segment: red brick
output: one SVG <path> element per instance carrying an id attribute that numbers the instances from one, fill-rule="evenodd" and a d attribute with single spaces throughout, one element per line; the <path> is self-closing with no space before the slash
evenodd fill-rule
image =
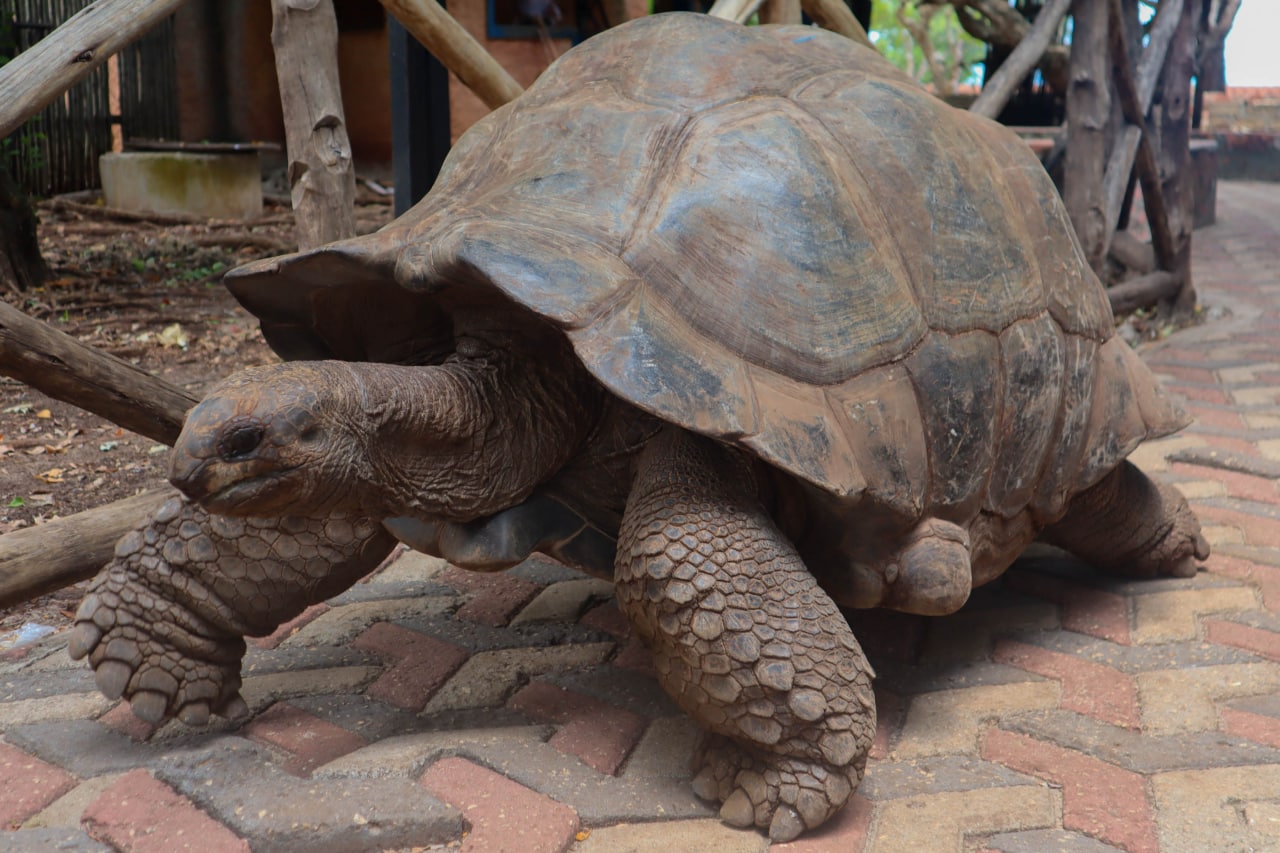
<path id="1" fill-rule="evenodd" d="M 560 728 L 548 743 L 565 753 L 574 755 L 599 772 L 610 775 L 614 774 L 643 734 L 649 721 L 631 712 L 545 682 L 534 681 L 514 695 L 508 703 L 509 707 L 535 719 L 561 724 Z"/>
<path id="2" fill-rule="evenodd" d="M 855 794 L 844 808 L 814 832 L 807 833 L 795 841 L 769 846 L 770 853 L 859 853 L 865 849 L 874 808 L 873 804 L 865 798 Z"/>
<path id="3" fill-rule="evenodd" d="M 1280 634 L 1270 631 L 1230 621 L 1205 619 L 1203 623 L 1205 630 L 1205 638 L 1210 642 L 1226 645 L 1250 651 L 1274 661 L 1280 661 Z"/>
<path id="4" fill-rule="evenodd" d="M 1157 373 L 1169 376 L 1184 382 L 1215 384 L 1218 380 L 1214 371 L 1206 368 L 1198 368 L 1174 365 L 1168 365 L 1155 362 L 1152 367 Z"/>
<path id="5" fill-rule="evenodd" d="M 247 638 L 247 642 L 264 649 L 274 649 L 283 641 L 299 631 L 306 625 L 330 609 L 328 605 L 322 603 L 318 603 L 307 608 L 293 619 L 288 621 L 277 627 L 275 631 L 264 637 Z"/>
<path id="6" fill-rule="evenodd" d="M 353 641 L 353 647 L 396 660 L 366 691 L 367 695 L 409 710 L 421 710 L 435 693 L 470 656 L 466 650 L 435 638 L 388 623 L 374 624 Z"/>
<path id="7" fill-rule="evenodd" d="M 1276 748 L 1280 748 L 1280 719 L 1224 706 L 1221 710 L 1221 718 L 1224 731 L 1232 735 Z"/>
<path id="8" fill-rule="evenodd" d="M 1175 383 L 1168 383 L 1166 388 L 1176 394 L 1182 395 L 1189 400 L 1217 404 L 1228 404 L 1232 401 L 1225 392 L 1221 389 Z"/>
<path id="9" fill-rule="evenodd" d="M 1023 735 L 992 729 L 983 740 L 982 757 L 1060 785 L 1063 793 L 1063 828 L 1081 832 L 1133 853 L 1157 853 L 1159 847 L 1152 806 L 1147 795 L 1145 778 L 1139 774 L 1110 765 L 1089 756 Z"/>
<path id="10" fill-rule="evenodd" d="M 127 773 L 90 804 L 82 816 L 82 825 L 91 836 L 126 853 L 174 853 L 187 850 L 203 853 L 246 853 L 251 849 L 247 843 L 169 787 L 151 777 L 147 771 L 139 769 Z"/>
<path id="11" fill-rule="evenodd" d="M 909 704 L 898 695 L 878 688 L 875 692 L 876 704 L 877 726 L 868 757 L 875 761 L 887 758 L 893 738 L 901 730 Z"/>
<path id="12" fill-rule="evenodd" d="M 159 726 L 143 720 L 135 715 L 127 702 L 121 701 L 98 719 L 99 722 L 114 730 L 123 734 L 138 742 L 143 742 L 149 739 Z"/>
<path id="13" fill-rule="evenodd" d="M 1204 406 L 1188 405 L 1188 413 L 1195 417 L 1195 424 L 1231 429 L 1244 429 L 1244 423 L 1239 413 L 1225 409 L 1211 408 Z"/>
<path id="14" fill-rule="evenodd" d="M 1248 544 L 1266 547 L 1280 548 L 1280 524 L 1274 519 L 1261 516 L 1238 512 L 1201 504 L 1195 508 L 1202 522 L 1209 522 L 1236 527 L 1242 531 Z"/>
<path id="15" fill-rule="evenodd" d="M 586 612 L 578 622 L 585 627 L 606 633 L 621 639 L 630 635 L 632 627 L 613 601 L 609 601 L 600 604 Z"/>
<path id="16" fill-rule="evenodd" d="M 76 786 L 76 778 L 57 767 L 40 760 L 13 746 L 0 742 L 0 830 L 11 827 L 15 827 L 53 802 Z"/>
<path id="17" fill-rule="evenodd" d="M 1004 575 L 1004 582 L 1010 588 L 1052 601 L 1063 607 L 1062 628 L 1124 645 L 1131 645 L 1129 600 L 1123 596 L 1082 586 L 1038 572 L 1014 571 Z"/>
<path id="18" fill-rule="evenodd" d="M 613 662 L 617 666 L 652 675 L 656 672 L 653 667 L 652 653 L 637 636 L 632 636 L 624 647 L 616 656 Z"/>
<path id="19" fill-rule="evenodd" d="M 471 826 L 471 832 L 464 838 L 461 849 L 465 853 L 562 853 L 573 844 L 580 820 L 574 810 L 487 769 L 461 758 L 444 758 L 429 767 L 419 781 L 437 799 L 459 810 Z"/>
<path id="20" fill-rule="evenodd" d="M 1208 571 L 1248 583 L 1257 586 L 1262 594 L 1264 605 L 1269 611 L 1280 611 L 1280 568 L 1269 566 L 1238 558 L 1214 553 L 1206 563 Z"/>
<path id="21" fill-rule="evenodd" d="M 323 720 L 288 703 L 280 702 L 270 707 L 244 729 L 244 734 L 250 738 L 285 750 L 291 756 L 284 766 L 289 772 L 299 776 L 308 776 L 316 767 L 368 745 L 365 739 L 347 730 Z"/>
<path id="22" fill-rule="evenodd" d="M 1280 503 L 1280 492 L 1274 479 L 1231 471 L 1209 468 L 1192 464 L 1174 462 L 1171 467 L 1172 472 L 1188 475 L 1201 480 L 1214 480 L 1225 484 L 1229 495 L 1240 499 L 1271 503 Z"/>
<path id="23" fill-rule="evenodd" d="M 1078 712 L 1110 724 L 1136 729 L 1141 725 L 1136 686 L 1129 676 L 1112 668 L 1070 655 L 1011 640 L 1001 640 L 996 647 L 992 656 L 996 662 L 1011 665 L 1060 681 L 1062 685 L 1061 707 Z"/>
<path id="24" fill-rule="evenodd" d="M 462 592 L 471 593 L 470 599 L 454 613 L 457 617 L 494 626 L 503 626 L 541 591 L 542 587 L 527 580 L 503 573 L 472 572 L 449 565 L 436 579 Z"/>

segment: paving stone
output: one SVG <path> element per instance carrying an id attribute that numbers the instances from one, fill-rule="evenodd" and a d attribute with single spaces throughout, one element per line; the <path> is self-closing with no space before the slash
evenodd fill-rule
<path id="1" fill-rule="evenodd" d="M 400 708 L 417 711 L 422 709 L 431 697 L 456 671 L 468 657 L 467 652 L 456 646 L 399 626 L 387 623 L 375 623 L 352 642 L 356 647 L 396 661 L 368 687 L 368 695 Z"/>
<path id="2" fill-rule="evenodd" d="M 984 659 L 964 660 L 936 665 L 926 657 L 920 665 L 908 668 L 882 667 L 876 660 L 872 660 L 878 674 L 877 684 L 883 688 L 902 695 L 908 695 L 974 687 L 1019 684 L 1039 678 L 1020 668 L 1003 663 Z"/>
<path id="3" fill-rule="evenodd" d="M 1239 649 L 1199 642 L 1174 643 L 1142 646 L 1122 645 L 1071 631 L 1062 631 L 1010 636 L 1009 642 L 1032 645 L 1131 675 L 1141 672 L 1182 667 L 1193 667 L 1256 662 L 1256 656 Z"/>
<path id="4" fill-rule="evenodd" d="M 472 572 L 449 565 L 438 577 L 444 583 L 466 594 L 464 603 L 458 608 L 455 614 L 459 618 L 494 626 L 506 625 L 510 619 L 535 597 L 541 589 L 541 585 L 504 573 Z"/>
<path id="5" fill-rule="evenodd" d="M 528 678 L 550 672 L 598 664 L 615 648 L 611 642 L 540 648 L 502 649 L 473 655 L 432 698 L 425 709 L 427 713 L 447 710 L 501 705 Z"/>
<path id="6" fill-rule="evenodd" d="M 375 583 L 359 583 L 327 602 L 327 606 L 340 607 L 360 603 L 398 599 L 402 600 L 422 597 L 439 598 L 456 597 L 457 593 L 453 588 L 434 580 L 422 579 L 395 581 L 382 580 Z"/>
<path id="7" fill-rule="evenodd" d="M 171 752 L 155 765 L 155 774 L 257 848 L 288 852 L 343 853 L 356 849 L 387 849 L 447 842 L 460 837 L 464 826 L 457 811 L 439 802 L 419 786 L 406 779 L 313 778 L 301 781 L 278 768 L 268 752 L 244 739 L 223 736 L 200 749 Z"/>
<path id="8" fill-rule="evenodd" d="M 107 712 L 98 718 L 98 722 L 110 729 L 124 735 L 137 742 L 143 742 L 147 740 L 158 730 L 159 726 L 141 719 L 132 712 L 128 702 L 121 700 Z"/>
<path id="9" fill-rule="evenodd" d="M 905 851 L 926 850 L 950 853 L 962 851 L 965 837 L 1010 831 L 1057 827 L 1059 803 L 1053 791 L 1041 784 L 1032 785 L 989 788 L 959 792 L 948 792 L 904 798 L 882 804 L 874 825 L 868 848 L 869 853 L 901 853 Z"/>
<path id="10" fill-rule="evenodd" d="M 1063 799 L 1062 825 L 1065 829 L 1079 831 L 1134 853 L 1157 853 L 1158 846 L 1152 806 L 1147 797 L 1145 778 L 1139 774 L 1108 764 L 1097 759 L 1026 736 L 993 729 L 985 737 L 982 746 L 982 756 L 1044 779 L 1061 788 Z"/>
<path id="11" fill-rule="evenodd" d="M 1273 716 L 1257 714 L 1224 705 L 1219 711 L 1222 730 L 1231 735 L 1245 738 L 1259 744 L 1280 749 L 1280 721 Z"/>
<path id="12" fill-rule="evenodd" d="M 584 625 L 567 622 L 557 622 L 526 624 L 510 627 L 495 627 L 471 621 L 442 617 L 434 618 L 397 620 L 395 624 L 436 638 L 473 652 L 492 651 L 505 648 L 521 648 L 537 646 L 554 646 L 611 641 L 615 638 L 607 632 Z"/>
<path id="13" fill-rule="evenodd" d="M 96 690 L 93 673 L 83 664 L 75 669 L 56 673 L 41 671 L 28 667 L 25 671 L 6 674 L 0 677 L 0 703 L 8 703 L 22 700 L 42 698 L 69 693 L 82 693 Z"/>
<path id="14" fill-rule="evenodd" d="M 534 555 L 518 565 L 506 571 L 505 575 L 528 581 L 541 586 L 548 586 L 552 584 L 580 579 L 586 577 L 583 573 L 568 567 L 542 555 Z"/>
<path id="15" fill-rule="evenodd" d="M 471 753 L 467 750 L 493 751 L 508 748 L 520 743 L 544 743 L 555 730 L 548 725 L 522 725 L 497 728 L 415 733 L 385 738 L 321 766 L 315 772 L 316 778 L 417 778 L 426 767 L 442 757 Z"/>
<path id="16" fill-rule="evenodd" d="M 702 731 L 686 713 L 653 720 L 643 734 L 624 764 L 619 775 L 641 779 L 660 779 L 687 780 L 690 776 L 689 764 L 696 746 L 703 735 Z"/>
<path id="17" fill-rule="evenodd" d="M 282 643 L 281 647 L 340 646 L 350 641 L 375 622 L 384 622 L 438 615 L 452 610 L 459 605 L 456 596 L 435 596 L 366 601 L 333 608 L 301 629 Z"/>
<path id="18" fill-rule="evenodd" d="M 1083 834 L 1061 830 L 1035 830 L 1023 832 L 1001 833 L 984 839 L 984 849 L 1001 853 L 1121 853 L 1121 848 L 1109 845 Z"/>
<path id="19" fill-rule="evenodd" d="M 647 719 L 631 712 L 545 682 L 535 680 L 515 694 L 507 705 L 533 719 L 560 724 L 560 728 L 548 742 L 557 749 L 578 757 L 587 765 L 604 774 L 614 775 L 647 727 Z"/>
<path id="20" fill-rule="evenodd" d="M 1109 725 L 1070 711 L 1053 710 L 1006 717 L 999 724 L 1002 729 L 1020 733 L 1082 753 L 1140 774 L 1177 770 L 1210 768 L 1237 765 L 1280 763 L 1280 750 L 1273 749 L 1218 731 L 1211 731 L 1165 736 L 1157 736 Z"/>
<path id="21" fill-rule="evenodd" d="M 251 739 L 286 751 L 289 755 L 283 766 L 291 773 L 305 777 L 315 768 L 333 759 L 363 747 L 367 742 L 361 737 L 312 715 L 297 707 L 284 702 L 273 705 L 242 729 L 242 734 Z"/>
<path id="22" fill-rule="evenodd" d="M 432 580 L 449 566 L 448 562 L 441 558 L 404 548 L 395 552 L 377 569 L 361 580 L 356 586 L 374 586 L 387 585 L 392 586 L 400 584 Z"/>
<path id="23" fill-rule="evenodd" d="M 1280 788 L 1280 764 L 1160 773 L 1151 778 L 1151 785 L 1157 807 L 1161 847 L 1167 851 L 1197 850 L 1248 851 L 1276 850 L 1278 846 L 1277 825 L 1249 820 L 1249 792 L 1256 793 L 1258 800 L 1273 799 Z"/>
<path id="24" fill-rule="evenodd" d="M 98 797 L 119 780 L 125 773 L 117 773 L 94 777 L 85 780 L 32 816 L 23 823 L 23 829 L 48 828 L 79 829 L 84 812 Z"/>
<path id="25" fill-rule="evenodd" d="M 292 619 L 280 625 L 268 635 L 263 636 L 246 638 L 248 646 L 264 649 L 276 649 L 281 643 L 300 632 L 307 625 L 331 609 L 327 603 L 317 603 L 308 607 Z"/>
<path id="26" fill-rule="evenodd" d="M 266 649 L 250 646 L 242 663 L 242 676 L 246 677 L 302 670 L 330 669 L 357 666 L 377 666 L 383 662 L 376 655 L 355 649 L 349 646 L 333 647 Z"/>
<path id="27" fill-rule="evenodd" d="M 79 719 L 30 724 L 17 727 L 4 733 L 7 741 L 47 761 L 84 778 L 125 771 L 147 765 L 164 750 L 160 745 L 152 743 L 140 743 L 93 720 Z"/>
<path id="28" fill-rule="evenodd" d="M 1112 724 L 1136 728 L 1140 722 L 1136 686 L 1131 677 L 1115 669 L 1070 655 L 1053 652 L 1040 647 L 1011 640 L 1004 640 L 995 648 L 994 659 L 1059 681 L 1061 685 L 1061 706 L 1099 719 Z"/>
<path id="29" fill-rule="evenodd" d="M 552 584 L 542 589 L 508 624 L 514 626 L 531 623 L 562 621 L 574 622 L 591 606 L 612 597 L 614 588 L 612 583 L 596 578 L 578 578 Z"/>
<path id="30" fill-rule="evenodd" d="M 1131 630 L 1129 613 L 1130 603 L 1124 596 L 1084 585 L 1077 578 L 1067 579 L 1039 571 L 1024 570 L 1005 574 L 1003 583 L 1010 588 L 1045 598 L 1062 606 L 1061 624 L 1064 629 L 1081 633 L 1122 644 L 1129 644 Z"/>
<path id="31" fill-rule="evenodd" d="M 255 713 L 278 701 L 302 696 L 328 693 L 355 692 L 375 679 L 382 672 L 377 667 L 357 667 L 326 669 L 307 669 L 263 675 L 253 675 L 245 678 L 241 693 L 249 708 Z"/>
<path id="32" fill-rule="evenodd" d="M 1060 628 L 1059 608 L 1030 598 L 1026 604 L 988 609 L 965 608 L 962 612 L 928 621 L 921 656 L 932 665 L 988 657 L 998 637 L 1015 632 Z"/>
<path id="33" fill-rule="evenodd" d="M 891 755 L 901 760 L 937 755 L 975 752 L 980 729 L 985 721 L 1008 712 L 1056 707 L 1059 703 L 1060 685 L 1052 680 L 942 691 L 920 695 L 912 698 L 900 738 Z"/>
<path id="34" fill-rule="evenodd" d="M 1280 634 L 1273 630 L 1256 627 L 1239 622 L 1216 620 L 1204 620 L 1205 639 L 1213 643 L 1227 645 L 1246 650 L 1273 661 L 1280 661 Z M 1280 622 L 1280 617 L 1270 616 L 1270 620 Z"/>
<path id="35" fill-rule="evenodd" d="M 94 839 L 77 827 L 23 829 L 16 831 L 0 831 L 0 853 L 72 853 L 114 853 L 115 848 Z"/>
<path id="36" fill-rule="evenodd" d="M 788 843 L 770 845 L 770 853 L 831 853 L 836 850 L 842 853 L 860 853 L 867 845 L 869 830 L 874 814 L 871 802 L 856 793 L 846 806 L 836 815 L 816 830 L 806 833 L 796 840 Z"/>
<path id="37" fill-rule="evenodd" d="M 87 808 L 83 816 L 84 829 L 93 837 L 134 853 L 176 853 L 181 850 L 199 853 L 249 853 L 249 844 L 144 770 L 135 770 L 122 776 Z"/>
<path id="38" fill-rule="evenodd" d="M 662 717 L 683 713 L 652 676 L 616 666 L 609 664 L 550 673 L 539 679 L 647 717 Z"/>
<path id="39" fill-rule="evenodd" d="M 1134 604 L 1134 625 L 1132 635 L 1133 642 L 1143 645 L 1193 639 L 1198 636 L 1198 617 L 1203 614 L 1236 612 L 1257 608 L 1259 601 L 1253 588 L 1241 586 L 1229 588 L 1168 591 L 1138 596 Z"/>
<path id="40" fill-rule="evenodd" d="M 9 743 L 0 742 L 0 827 L 17 826 L 75 787 L 77 780 L 74 776 L 36 757 Z"/>
<path id="41" fill-rule="evenodd" d="M 717 819 L 668 821 L 660 823 L 627 823 L 596 828 L 589 831 L 587 837 L 570 848 L 575 853 L 671 853 L 675 851 L 696 851 L 700 853 L 768 853 L 771 845 L 758 831 L 738 829 L 727 826 Z"/>
<path id="42" fill-rule="evenodd" d="M 561 853 L 571 845 L 579 827 L 578 815 L 568 807 L 462 758 L 445 758 L 432 765 L 419 781 L 423 787 L 464 814 L 472 829 L 462 848 L 471 851 L 521 851 L 525 853 Z"/>
<path id="43" fill-rule="evenodd" d="M 914 795 L 1005 786 L 1034 784 L 1034 780 L 1027 775 L 975 756 L 947 755 L 903 761 L 880 761 L 871 766 L 857 792 L 874 802 L 896 799 Z"/>
<path id="44" fill-rule="evenodd" d="M 361 694 L 331 694 L 290 699 L 290 704 L 361 737 L 369 743 L 389 736 L 415 731 L 420 727 L 419 718 L 413 714 Z"/>
<path id="45" fill-rule="evenodd" d="M 1280 665 L 1267 662 L 1147 672 L 1136 676 L 1142 708 L 1143 731 L 1155 736 L 1216 729 L 1216 703 L 1222 700 L 1280 690 Z"/>
<path id="46" fill-rule="evenodd" d="M 96 691 L 92 693 L 71 693 L 39 698 L 0 703 L 0 732 L 6 732 L 21 725 L 48 720 L 70 720 L 96 717 L 109 709 L 114 703 Z"/>

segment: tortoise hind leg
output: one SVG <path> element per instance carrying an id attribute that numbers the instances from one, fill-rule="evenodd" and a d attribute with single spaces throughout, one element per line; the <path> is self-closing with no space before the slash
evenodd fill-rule
<path id="1" fill-rule="evenodd" d="M 1064 517 L 1043 531 L 1041 537 L 1044 541 L 1065 549 L 1103 570 L 1118 575 L 1142 578 L 1163 576 L 1188 577 L 1195 575 L 1197 561 L 1208 558 L 1209 546 L 1201 534 L 1199 522 L 1181 494 L 1171 486 L 1154 481 L 1126 460 L 1095 485 L 1072 498 Z"/>
<path id="2" fill-rule="evenodd" d="M 774 840 L 787 840 L 822 823 L 843 806 L 860 780 L 875 728 L 872 672 L 844 618 L 760 504 L 747 463 L 713 442 L 671 429 L 650 442 L 641 460 L 619 533 L 616 578 L 619 605 L 651 650 L 661 685 L 709 733 L 695 757 L 694 790 L 702 797 L 723 801 L 721 817 L 733 825 L 765 828 Z"/>

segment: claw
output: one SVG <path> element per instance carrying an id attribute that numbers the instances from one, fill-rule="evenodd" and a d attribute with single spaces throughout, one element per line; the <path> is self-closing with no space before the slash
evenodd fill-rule
<path id="1" fill-rule="evenodd" d="M 720 811 L 720 818 L 730 825 L 740 827 L 750 827 L 754 825 L 754 807 L 745 792 L 739 788 L 732 793 L 724 802 Z"/>
<path id="2" fill-rule="evenodd" d="M 164 720 L 168 707 L 169 700 L 167 696 L 149 690 L 136 693 L 130 700 L 130 706 L 134 714 L 141 719 L 152 724 L 158 724 Z"/>
<path id="3" fill-rule="evenodd" d="M 250 710 L 247 704 L 241 695 L 237 692 L 218 709 L 218 713 L 229 720 L 237 720 L 245 718 L 250 714 Z"/>
<path id="4" fill-rule="evenodd" d="M 208 705 L 203 702 L 196 702 L 185 706 L 178 712 L 178 718 L 185 724 L 194 727 L 203 726 L 209 721 L 210 715 L 210 710 Z"/>
<path id="5" fill-rule="evenodd" d="M 1203 561 L 1209 558 L 1211 551 L 1209 543 L 1202 534 L 1197 533 L 1194 540 L 1194 554 L 1197 559 Z"/>
<path id="6" fill-rule="evenodd" d="M 1187 578 L 1194 577 L 1198 570 L 1198 565 L 1196 557 L 1188 555 L 1181 558 L 1171 565 L 1168 571 L 1168 575 L 1172 577 L 1181 578 Z"/>
<path id="7" fill-rule="evenodd" d="M 116 660 L 104 660 L 97 667 L 95 671 L 95 682 L 102 693 L 109 699 L 115 700 L 121 698 L 133 674 L 133 669 L 124 663 Z"/>
<path id="8" fill-rule="evenodd" d="M 794 809 L 786 805 L 780 805 L 774 813 L 769 828 L 769 837 L 771 842 L 783 843 L 793 840 L 806 829 L 805 823 Z"/>
<path id="9" fill-rule="evenodd" d="M 704 767 L 693 780 L 691 784 L 695 795 L 705 800 L 714 801 L 719 799 L 719 786 L 713 770 L 709 767 Z"/>
<path id="10" fill-rule="evenodd" d="M 70 657 L 75 660 L 83 659 L 95 648 L 103 636 L 103 631 L 91 622 L 79 622 L 75 626 L 69 639 L 68 650 Z"/>

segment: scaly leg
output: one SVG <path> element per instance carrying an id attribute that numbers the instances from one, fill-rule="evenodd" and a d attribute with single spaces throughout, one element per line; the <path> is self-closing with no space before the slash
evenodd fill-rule
<path id="1" fill-rule="evenodd" d="M 79 609 L 68 649 L 74 659 L 88 657 L 98 687 L 110 698 L 126 697 L 137 716 L 155 723 L 173 715 L 194 726 L 205 723 L 211 712 L 234 718 L 247 710 L 239 693 L 241 660 L 246 649 L 243 636 L 264 636 L 311 605 L 341 592 L 377 566 L 390 552 L 396 541 L 376 520 L 332 518 L 251 519 L 209 515 L 197 505 L 177 495 L 163 505 L 146 525 L 129 533 L 117 545 L 115 558 L 97 575 Z"/>
<path id="2" fill-rule="evenodd" d="M 1196 561 L 1209 557 L 1209 545 L 1201 534 L 1199 522 L 1181 494 L 1171 486 L 1154 481 L 1126 460 L 1095 485 L 1072 499 L 1063 518 L 1043 531 L 1041 537 L 1044 541 L 1065 549 L 1103 570 L 1118 575 L 1142 578 L 1162 576 L 1191 577 L 1196 573 Z"/>
<path id="3" fill-rule="evenodd" d="M 711 732 L 696 755 L 695 791 L 704 798 L 722 800 L 721 817 L 733 825 L 765 827 L 774 840 L 787 840 L 822 823 L 845 803 L 860 780 L 875 729 L 872 671 L 843 616 L 805 567 L 795 550 L 763 508 L 746 460 L 708 440 L 671 429 L 651 441 L 642 458 L 619 534 L 616 580 L 619 605 L 653 652 L 659 680 L 680 706 Z"/>

